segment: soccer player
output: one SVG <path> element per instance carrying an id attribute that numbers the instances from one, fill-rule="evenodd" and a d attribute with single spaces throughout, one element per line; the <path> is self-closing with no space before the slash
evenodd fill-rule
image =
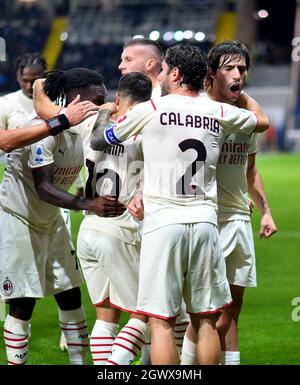
<path id="1" fill-rule="evenodd" d="M 45 59 L 38 53 L 27 53 L 20 56 L 16 61 L 16 74 L 17 80 L 20 86 L 20 90 L 6 95 L 0 98 L 0 127 L 7 130 L 15 129 L 17 127 L 22 126 L 35 116 L 36 114 L 33 101 L 33 83 L 38 79 L 44 77 L 47 65 Z M 68 227 L 70 230 L 70 214 L 69 210 L 61 208 L 61 212 Z M 77 189 L 76 195 L 81 195 L 82 191 L 80 183 L 80 177 L 75 182 Z M 60 345 L 63 346 L 63 338 L 61 338 Z"/>
<path id="2" fill-rule="evenodd" d="M 227 276 L 230 286 L 233 301 L 231 306 L 223 309 L 217 325 L 221 343 L 222 355 L 222 363 L 226 365 L 235 365 L 240 363 L 240 354 L 238 346 L 238 319 L 242 306 L 245 287 L 256 287 L 256 275 L 255 258 L 253 237 L 250 219 L 250 213 L 248 195 L 248 190 L 261 213 L 261 225 L 259 236 L 268 238 L 277 231 L 271 213 L 260 175 L 255 165 L 256 147 L 256 134 L 250 136 L 238 133 L 228 136 L 222 146 L 217 168 L 218 196 L 218 223 L 221 243 L 226 263 Z M 242 43 L 233 41 L 225 41 L 212 48 L 208 55 L 208 74 L 206 96 L 214 100 L 234 105 L 243 99 L 242 90 L 245 84 L 250 63 L 250 56 L 248 50 Z M 183 364 L 193 364 L 196 355 L 195 346 L 191 340 L 195 340 L 190 326 L 184 341 L 183 356 Z"/>
<path id="3" fill-rule="evenodd" d="M 121 62 L 119 66 L 119 70 L 121 71 L 122 75 L 124 75 L 130 72 L 140 72 L 147 76 L 151 79 L 152 85 L 152 98 L 161 96 L 161 91 L 158 79 L 158 76 L 161 70 L 161 66 L 163 54 L 163 52 L 159 44 L 152 40 L 144 38 L 135 38 L 124 44 L 123 51 L 121 57 Z"/>
<path id="4" fill-rule="evenodd" d="M 4 323 L 4 334 L 8 364 L 25 364 L 28 350 L 28 327 L 37 298 L 42 298 L 47 295 L 53 294 L 59 307 L 59 315 L 60 325 L 67 340 L 69 357 L 72 364 L 83 364 L 88 344 L 88 335 L 84 310 L 82 306 L 79 286 L 82 282 L 81 274 L 78 268 L 75 254 L 68 230 L 58 207 L 64 207 L 77 210 L 82 209 L 93 211 L 98 215 L 112 216 L 122 214 L 124 210 L 123 205 L 115 200 L 102 197 L 90 199 L 73 196 L 67 192 L 79 173 L 83 162 L 82 140 L 78 132 L 80 126 L 61 132 L 58 136 L 45 139 L 31 146 L 13 152 L 8 156 L 6 171 L 0 191 L 0 221 L 1 225 L 0 238 L 0 266 L 1 298 L 9 301 L 9 312 Z M 93 71 L 80 69 L 68 71 L 67 75 L 53 72 L 46 82 L 46 89 L 51 97 L 65 97 L 68 104 L 80 91 L 82 98 L 98 102 L 97 86 L 102 84 L 102 77 Z M 45 121 L 50 129 L 59 131 L 61 126 L 67 123 L 58 117 Z M 63 77 L 63 87 L 58 88 L 56 79 Z M 79 78 L 82 82 L 76 83 Z M 67 88 L 68 83 L 72 86 Z"/>
<path id="5" fill-rule="evenodd" d="M 151 330 L 151 356 L 153 364 L 178 364 L 178 357 L 174 335 L 175 318 L 179 314 L 183 295 L 197 338 L 197 356 L 199 364 L 218 364 L 220 360 L 220 344 L 216 326 L 216 318 L 220 310 L 231 302 L 230 289 L 226 278 L 225 263 L 220 247 L 217 226 L 217 200 L 216 169 L 220 148 L 226 136 L 234 132 L 243 132 L 249 135 L 254 131 L 265 131 L 268 126 L 268 119 L 257 106 L 249 101 L 247 108 L 254 109 L 255 113 L 199 97 L 199 93 L 206 71 L 205 57 L 198 48 L 187 44 L 181 44 L 168 48 L 159 78 L 164 97 L 134 106 L 115 126 L 98 127 L 100 148 L 104 150 L 112 145 L 119 144 L 133 135 L 143 133 L 144 167 L 144 197 L 145 215 L 141 249 L 138 306 L 138 312 L 149 315 Z"/>
<path id="6" fill-rule="evenodd" d="M 102 218 L 89 212 L 82 221 L 78 236 L 77 251 L 92 303 L 96 308 L 97 318 L 91 334 L 90 346 L 94 364 L 128 365 L 132 362 L 142 347 L 145 332 L 147 328 L 147 317 L 135 314 L 137 303 L 140 243 L 140 223 L 131 216 L 127 210 L 122 216 L 114 218 Z M 120 200 L 126 207 L 136 192 L 139 179 L 140 171 L 143 167 L 143 160 L 140 135 L 105 151 L 97 151 L 97 134 L 93 133 L 91 139 L 91 149 L 87 156 L 87 164 L 89 172 L 86 187 L 86 195 L 90 197 L 109 195 L 118 196 Z M 152 88 L 151 80 L 146 76 L 137 72 L 130 72 L 120 79 L 116 96 L 116 104 L 119 110 L 110 118 L 114 120 L 126 113 L 132 106 L 150 99 Z M 121 310 L 131 313 L 131 317 L 129 321 L 116 337 Z M 110 112 L 105 111 L 99 114 L 98 122 L 110 116 Z"/>

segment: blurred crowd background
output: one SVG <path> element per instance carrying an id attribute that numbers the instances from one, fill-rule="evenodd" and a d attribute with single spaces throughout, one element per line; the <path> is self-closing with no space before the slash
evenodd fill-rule
<path id="1" fill-rule="evenodd" d="M 300 18 L 300 0 L 277 1 L 263 0 L 160 0 L 109 0 L 0 0 L 0 95 L 16 90 L 18 86 L 15 78 L 14 61 L 19 55 L 28 52 L 39 52 L 43 54 L 48 63 L 48 69 L 66 69 L 82 66 L 97 70 L 102 73 L 112 99 L 120 74 L 118 68 L 123 45 L 127 39 L 142 36 L 158 41 L 164 49 L 178 42 L 189 42 L 197 45 L 207 52 L 214 43 L 229 39 L 238 39 L 246 44 L 252 55 L 252 67 L 248 75 L 247 92 L 261 103 L 272 122 L 270 129 L 260 138 L 259 151 L 300 151 Z"/>

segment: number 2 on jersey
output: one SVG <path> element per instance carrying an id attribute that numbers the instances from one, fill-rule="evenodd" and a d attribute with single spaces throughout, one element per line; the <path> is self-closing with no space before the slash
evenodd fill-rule
<path id="1" fill-rule="evenodd" d="M 204 193 L 202 189 L 199 186 L 192 184 L 192 178 L 200 169 L 204 164 L 206 160 L 207 156 L 207 152 L 205 147 L 203 143 L 196 139 L 187 139 L 179 143 L 179 147 L 182 152 L 184 152 L 190 149 L 194 149 L 197 153 L 197 157 L 187 168 L 184 174 L 178 181 L 176 185 L 176 195 L 203 195 Z"/>

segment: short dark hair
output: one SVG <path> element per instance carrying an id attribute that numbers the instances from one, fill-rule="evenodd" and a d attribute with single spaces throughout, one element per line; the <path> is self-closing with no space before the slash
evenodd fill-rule
<path id="1" fill-rule="evenodd" d="M 181 43 L 168 48 L 164 59 L 169 67 L 170 71 L 174 68 L 177 67 L 182 78 L 180 84 L 186 84 L 191 91 L 199 92 L 203 87 L 203 81 L 206 75 L 207 71 L 206 57 L 203 51 L 194 45 Z"/>
<path id="2" fill-rule="evenodd" d="M 117 91 L 126 97 L 130 97 L 133 102 L 138 102 L 138 103 L 146 101 L 151 98 L 152 88 L 152 83 L 149 77 L 141 73 L 137 72 L 131 72 L 121 77 L 118 86 Z"/>
<path id="3" fill-rule="evenodd" d="M 47 68 L 47 63 L 45 59 L 38 53 L 25 53 L 17 58 L 15 61 L 15 65 L 16 71 L 22 74 L 25 67 L 35 68 L 39 68 L 44 72 Z"/>
<path id="4" fill-rule="evenodd" d="M 163 58 L 163 51 L 160 45 L 155 41 L 150 39 L 144 38 L 135 38 L 125 42 L 123 47 L 124 49 L 130 46 L 138 45 L 142 45 L 151 46 L 155 49 L 157 53 L 160 58 Z"/>
<path id="5" fill-rule="evenodd" d="M 246 46 L 242 42 L 238 41 L 232 41 L 228 40 L 220 43 L 213 47 L 209 52 L 207 57 L 208 61 L 208 69 L 214 73 L 219 69 L 220 65 L 220 60 L 224 55 L 224 60 L 222 64 L 228 60 L 234 58 L 245 58 L 246 66 L 248 71 L 250 64 L 250 55 L 248 50 Z"/>
<path id="6" fill-rule="evenodd" d="M 85 68 L 76 68 L 69 70 L 65 71 L 59 70 L 50 71 L 46 73 L 46 79 L 44 85 L 44 91 L 49 97 L 52 101 L 56 101 L 62 103 L 67 100 L 70 92 L 75 89 L 82 89 L 87 87 L 91 85 L 95 85 L 104 86 L 103 80 L 103 76 L 99 72 Z"/>

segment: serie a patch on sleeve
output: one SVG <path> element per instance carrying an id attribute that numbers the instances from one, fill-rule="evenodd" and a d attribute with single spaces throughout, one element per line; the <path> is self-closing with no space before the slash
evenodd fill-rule
<path id="1" fill-rule="evenodd" d="M 106 142 L 112 145 L 115 145 L 122 142 L 117 138 L 115 133 L 116 123 L 111 123 L 105 128 L 104 135 Z"/>
<path id="2" fill-rule="evenodd" d="M 43 152 L 43 147 L 41 146 L 37 146 L 36 151 L 35 159 L 35 163 L 38 164 L 43 163 L 44 159 Z"/>

